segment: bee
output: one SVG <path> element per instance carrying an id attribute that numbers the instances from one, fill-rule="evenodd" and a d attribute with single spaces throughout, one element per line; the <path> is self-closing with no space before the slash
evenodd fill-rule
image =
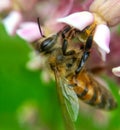
<path id="1" fill-rule="evenodd" d="M 93 40 L 93 36 L 95 25 L 94 23 L 86 28 L 82 31 L 80 31 L 72 27 L 68 26 L 64 28 L 59 32 L 49 37 L 45 37 L 41 40 L 36 43 L 36 49 L 39 53 L 44 55 L 46 58 L 46 63 L 49 67 L 49 68 L 53 73 L 55 77 L 57 85 L 61 91 L 64 98 L 64 102 L 67 109 L 69 113 L 73 120 L 76 120 L 77 118 L 78 113 L 79 109 L 79 100 L 81 100 L 85 103 L 100 109 L 109 110 L 111 110 L 117 107 L 117 104 L 114 98 L 109 90 L 101 84 L 94 78 L 94 74 L 93 74 L 87 70 L 86 65 L 87 59 L 89 58 L 92 46 Z M 82 41 L 82 45 L 76 48 L 72 47 L 69 50 L 70 43 L 68 42 L 77 37 L 79 38 L 78 42 Z M 60 43 L 62 43 L 58 45 L 58 40 L 60 37 Z M 73 42 L 74 44 L 74 39 Z"/>

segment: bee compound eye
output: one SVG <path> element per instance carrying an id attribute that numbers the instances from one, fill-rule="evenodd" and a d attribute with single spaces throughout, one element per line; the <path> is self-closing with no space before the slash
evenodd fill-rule
<path id="1" fill-rule="evenodd" d="M 53 36 L 47 38 L 41 42 L 40 49 L 39 48 L 40 52 L 48 51 L 53 47 L 56 42 L 57 38 L 57 35 L 53 35 Z"/>

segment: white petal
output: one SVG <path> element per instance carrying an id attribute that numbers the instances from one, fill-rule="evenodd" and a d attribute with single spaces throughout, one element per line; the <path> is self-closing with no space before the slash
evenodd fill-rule
<path id="1" fill-rule="evenodd" d="M 98 49 L 101 55 L 102 60 L 105 61 L 106 61 L 106 53 L 103 49 L 99 48 Z"/>
<path id="2" fill-rule="evenodd" d="M 103 24 L 99 24 L 101 25 L 97 25 L 94 36 L 93 40 L 94 40 L 99 47 L 107 53 L 111 52 L 110 51 L 109 47 L 110 39 L 110 32 L 109 28 L 105 25 Z"/>
<path id="3" fill-rule="evenodd" d="M 29 42 L 32 42 L 40 38 L 41 37 L 39 29 L 38 24 L 33 22 L 24 22 L 26 23 L 22 23 L 20 26 L 20 30 L 19 28 L 16 32 L 20 37 Z"/>
<path id="4" fill-rule="evenodd" d="M 38 70 L 42 68 L 42 62 L 41 58 L 43 58 L 39 55 L 33 58 L 29 61 L 27 62 L 26 67 L 30 70 L 34 71 Z"/>
<path id="5" fill-rule="evenodd" d="M 13 35 L 15 32 L 17 28 L 21 22 L 22 21 L 22 17 L 21 13 L 16 11 L 12 11 L 3 21 L 3 23 L 7 32 L 9 33 L 7 34 Z"/>
<path id="6" fill-rule="evenodd" d="M 119 77 L 120 77 L 120 66 L 118 67 L 116 67 L 112 69 L 113 74 Z"/>
<path id="7" fill-rule="evenodd" d="M 82 11 L 84 12 L 77 12 L 63 18 L 60 18 L 56 20 L 59 22 L 65 23 L 76 28 L 80 30 L 82 30 L 87 26 L 93 23 L 94 19 L 94 16 L 92 15 L 93 14 L 87 11 Z"/>

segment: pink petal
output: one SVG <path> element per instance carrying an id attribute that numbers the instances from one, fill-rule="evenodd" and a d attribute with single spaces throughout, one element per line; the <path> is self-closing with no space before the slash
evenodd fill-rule
<path id="1" fill-rule="evenodd" d="M 7 32 L 9 33 L 7 34 L 14 35 L 17 28 L 21 22 L 22 21 L 22 17 L 21 13 L 16 11 L 12 11 L 3 21 L 3 23 Z"/>
<path id="2" fill-rule="evenodd" d="M 60 0 L 62 1 L 59 1 L 58 6 L 57 4 L 56 9 L 54 6 L 55 9 L 52 15 L 54 20 L 55 19 L 56 19 L 60 17 L 64 17 L 64 16 L 68 15 L 73 7 L 74 3 L 74 0 L 66 0 L 68 1 L 64 0 Z"/>
<path id="3" fill-rule="evenodd" d="M 10 8 L 11 8 L 12 4 L 12 1 L 10 0 L 1 0 L 0 3 L 0 12 L 1 12 Z"/>
<path id="4" fill-rule="evenodd" d="M 111 52 L 110 51 L 109 47 L 110 39 L 110 32 L 109 28 L 105 25 L 103 24 L 99 24 L 101 25 L 97 25 L 94 36 L 93 40 L 95 41 L 98 46 L 99 47 L 104 51 L 107 53 Z"/>
<path id="5" fill-rule="evenodd" d="M 19 28 L 16 32 L 20 37 L 29 42 L 32 42 L 40 38 L 41 37 L 39 29 L 38 24 L 33 22 L 25 22 L 20 25 L 20 30 Z"/>
<path id="6" fill-rule="evenodd" d="M 35 7 L 37 4 L 38 0 L 17 0 L 18 3 L 22 8 L 23 9 L 26 11 L 31 11 L 34 7 L 35 9 Z"/>
<path id="7" fill-rule="evenodd" d="M 120 77 L 120 66 L 118 67 L 116 67 L 112 69 L 113 74 L 119 77 Z"/>
<path id="8" fill-rule="evenodd" d="M 93 15 L 92 14 L 92 13 L 85 11 L 81 12 L 77 12 L 72 14 L 68 16 L 63 18 L 60 18 L 56 21 L 60 22 L 65 23 L 76 28 L 80 30 L 82 30 L 87 26 L 93 23 L 94 19 Z"/>

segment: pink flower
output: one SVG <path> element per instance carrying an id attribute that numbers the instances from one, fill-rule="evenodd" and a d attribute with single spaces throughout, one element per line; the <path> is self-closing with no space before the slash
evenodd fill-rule
<path id="1" fill-rule="evenodd" d="M 113 0 L 115 1 L 107 0 L 94 0 L 92 4 L 90 6 L 89 10 L 90 12 L 87 11 L 79 12 L 74 13 L 68 16 L 63 18 L 59 18 L 58 21 L 59 22 L 65 23 L 70 25 L 80 30 L 81 31 L 86 27 L 94 22 L 97 24 L 95 31 L 93 41 L 97 44 L 99 48 L 98 48 L 101 53 L 102 57 L 102 58 L 105 62 L 106 57 L 106 53 L 109 53 L 110 51 L 109 47 L 110 39 L 110 31 L 109 27 L 118 24 L 120 20 L 120 0 Z"/>
<path id="2" fill-rule="evenodd" d="M 59 27 L 55 19 L 59 18 L 58 17 L 67 15 L 71 11 L 73 4 L 73 0 L 70 0 L 66 2 L 67 1 L 62 0 L 58 3 L 53 2 L 55 1 L 52 2 L 40 1 L 38 5 L 37 6 L 37 10 L 39 13 L 39 15 L 38 15 L 40 19 L 41 28 L 44 28 L 44 32 L 46 36 L 47 35 L 50 33 L 60 30 L 58 29 L 62 27 L 60 25 Z M 31 24 L 30 20 L 29 22 L 25 23 L 26 26 L 22 26 L 22 28 L 20 24 L 19 28 L 16 31 L 18 35 L 29 42 L 32 42 L 36 40 L 41 37 L 40 32 L 39 33 L 37 28 L 36 30 L 36 27 L 37 27 L 38 28 L 37 24 L 36 24 L 37 23 L 38 22 L 34 21 L 35 22 L 33 26 L 31 25 L 32 26 L 26 25 L 30 23 Z M 29 26 L 29 30 L 28 32 L 28 28 L 27 26 Z M 42 22 L 44 25 L 44 26 L 41 24 Z M 34 29 L 34 27 L 35 23 L 36 25 Z M 49 14 L 48 16 L 48 12 L 50 12 Z M 34 19 L 37 19 L 37 15 L 36 18 Z M 24 22 L 22 23 L 23 25 L 24 23 Z"/>
<path id="3" fill-rule="evenodd" d="M 8 34 L 13 35 L 16 33 L 17 28 L 19 28 L 20 24 L 27 19 L 31 19 L 32 21 L 32 17 L 34 13 L 34 17 L 36 13 L 37 14 L 36 12 L 35 14 L 36 10 L 32 10 L 33 8 L 35 8 L 36 4 L 39 1 L 37 0 L 29 0 L 29 4 L 28 5 L 28 0 L 18 0 L 14 1 L 10 0 L 6 0 L 3 2 L 4 1 L 0 2 L 0 10 L 1 14 L 5 14 L 5 10 L 6 12 L 6 16 L 5 19 L 4 17 L 2 21 L 5 28 Z M 32 13 L 30 13 L 31 9 L 32 11 Z M 7 12 L 8 12 L 10 13 L 7 14 Z M 37 18 L 37 15 L 36 16 Z"/>
<path id="4" fill-rule="evenodd" d="M 12 4 L 11 0 L 3 0 L 5 1 L 1 0 L 0 3 L 0 12 L 5 11 L 11 8 Z"/>
<path id="5" fill-rule="evenodd" d="M 5 0 L 2 2 L 0 2 L 0 12 L 7 11 L 5 10 L 10 11 L 8 15 L 3 19 L 3 23 L 8 34 L 13 35 L 16 33 L 22 38 L 29 42 L 32 42 L 39 39 L 41 37 L 36 20 L 39 15 L 42 30 L 43 32 L 46 36 L 54 32 L 54 33 L 58 31 L 62 27 L 62 23 L 60 26 L 57 21 L 65 23 L 70 25 L 80 30 L 82 30 L 87 26 L 93 23 L 95 21 L 97 25 L 95 29 L 94 38 L 94 42 L 96 43 L 104 61 L 105 61 L 106 57 L 106 53 L 109 53 L 110 51 L 109 45 L 110 41 L 110 31 L 109 27 L 111 27 L 117 25 L 120 21 L 120 0 L 113 0 L 115 1 L 109 0 L 90 0 L 86 1 L 80 0 L 79 1 L 71 0 L 66 1 L 64 0 L 58 1 L 60 0 L 50 0 L 50 2 L 49 2 L 45 0 L 29 0 L 29 4 L 28 5 L 28 0 L 18 0 L 14 1 L 10 0 Z M 48 16 L 48 12 L 50 12 L 49 14 Z"/>
<path id="6" fill-rule="evenodd" d="M 94 15 L 91 13 L 87 11 L 82 11 L 84 12 L 78 12 L 70 15 L 64 18 L 62 18 L 58 19 L 58 22 L 63 22 L 68 24 L 80 30 L 81 31 L 86 27 L 94 22 Z M 104 24 L 98 24 L 96 28 L 94 36 L 94 40 L 99 47 L 100 47 L 99 49 L 102 55 L 103 60 L 105 60 L 104 50 L 107 54 L 108 53 L 110 52 L 109 48 L 110 34 L 109 28 Z"/>
<path id="7" fill-rule="evenodd" d="M 16 1 L 8 0 L 3 1 L 5 2 L 1 2 L 0 7 L 1 8 L 0 12 L 4 14 L 4 11 L 8 10 L 6 17 L 3 19 L 3 23 L 8 34 L 13 35 L 14 35 L 16 31 L 18 35 L 23 38 L 29 42 L 31 41 L 32 43 L 31 39 L 36 40 L 36 37 L 38 40 L 38 35 L 41 33 L 38 33 L 34 27 L 34 25 L 30 27 L 31 26 L 27 25 L 29 26 L 30 34 L 26 34 L 28 33 L 28 27 L 22 26 L 24 23 L 25 21 L 25 26 L 27 21 L 28 25 L 30 21 L 30 25 L 31 23 L 35 22 L 36 25 L 36 20 L 38 16 L 40 19 L 41 25 L 44 24 L 44 30 L 50 30 L 46 32 L 47 36 L 50 32 L 51 33 L 58 31 L 62 26 L 59 26 L 57 22 L 56 21 L 57 18 L 66 16 L 67 15 L 73 12 L 77 11 L 81 11 L 84 9 L 88 9 L 86 8 L 90 3 L 91 2 L 86 2 L 89 3 L 83 6 L 79 3 L 83 3 L 83 1 L 81 0 L 77 1 L 71 0 L 66 1 L 62 0 L 61 1 L 57 0 L 52 0 L 49 2 L 46 0 L 42 1 L 44 0 L 14 0 Z M 32 32 L 34 33 L 32 37 Z M 48 16 L 48 12 L 50 12 L 49 14 Z M 37 36 L 34 35 L 36 34 Z M 29 5 L 28 3 L 29 1 Z M 11 25 L 13 26 L 10 26 Z"/>
<path id="8" fill-rule="evenodd" d="M 8 34 L 13 35 L 16 33 L 16 29 L 22 21 L 23 18 L 20 12 L 16 11 L 11 11 L 7 17 L 3 19 L 3 24 L 5 28 L 8 33 Z"/>
<path id="9" fill-rule="evenodd" d="M 33 42 L 35 40 L 39 39 L 41 37 L 37 23 L 33 22 L 23 22 L 25 23 L 21 23 L 19 27 L 21 29 L 17 29 L 17 31 L 16 31 L 19 36 L 22 36 L 20 37 L 27 41 L 29 42 Z"/>

